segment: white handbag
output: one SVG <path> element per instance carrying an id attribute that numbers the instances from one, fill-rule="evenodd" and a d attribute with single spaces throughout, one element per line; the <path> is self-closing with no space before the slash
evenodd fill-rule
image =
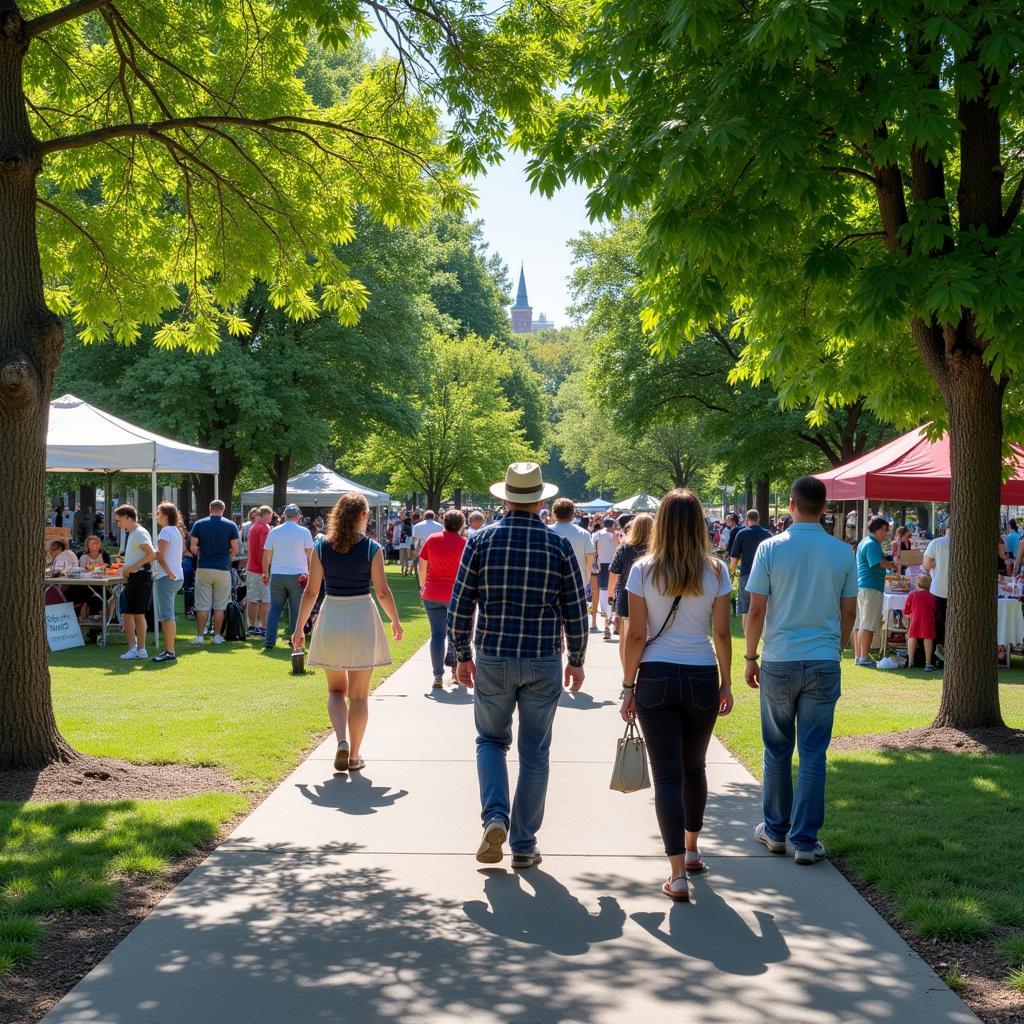
<path id="1" fill-rule="evenodd" d="M 635 722 L 631 720 L 627 723 L 624 736 L 618 739 L 610 785 L 610 789 L 624 793 L 630 793 L 651 787 L 645 741 L 640 734 Z"/>

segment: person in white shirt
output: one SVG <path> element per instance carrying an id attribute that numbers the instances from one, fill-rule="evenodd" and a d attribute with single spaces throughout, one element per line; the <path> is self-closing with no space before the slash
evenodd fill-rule
<path id="1" fill-rule="evenodd" d="M 269 582 L 271 601 L 263 650 L 271 650 L 276 643 L 279 620 L 286 600 L 289 606 L 290 624 L 289 637 L 295 633 L 298 622 L 298 613 L 313 548 L 313 538 L 308 529 L 300 525 L 301 511 L 296 504 L 288 504 L 284 510 L 285 521 L 270 531 L 263 549 L 263 581 Z"/>
<path id="2" fill-rule="evenodd" d="M 950 532 L 951 526 L 948 522 L 945 535 L 930 541 L 923 556 L 923 567 L 931 576 L 931 592 L 936 600 L 936 647 L 943 644 L 946 620 L 950 556 Z"/>
<path id="3" fill-rule="evenodd" d="M 124 605 L 122 617 L 122 626 L 129 648 L 120 660 L 144 660 L 148 658 L 146 647 L 147 616 L 152 596 L 152 577 L 150 564 L 156 556 L 150 533 L 137 522 L 137 512 L 134 506 L 124 504 L 115 509 L 114 516 L 117 527 L 126 533 L 124 553 Z"/>
<path id="4" fill-rule="evenodd" d="M 575 507 L 573 501 L 567 498 L 560 498 L 553 505 L 555 521 L 550 528 L 569 542 L 573 549 L 581 574 L 581 581 L 585 592 L 589 582 L 595 554 L 595 546 L 590 532 L 574 524 Z"/>
<path id="5" fill-rule="evenodd" d="M 596 606 L 592 605 L 592 632 L 597 630 L 597 616 L 599 612 L 605 619 L 604 639 L 611 639 L 611 614 L 608 598 L 608 589 L 610 566 L 617 547 L 615 519 L 606 516 L 603 521 L 603 528 L 594 535 L 593 539 L 597 557 L 598 599 Z"/>
<path id="6" fill-rule="evenodd" d="M 484 527 L 486 520 L 483 512 L 477 510 L 470 513 L 467 520 L 468 525 L 466 532 L 467 539 L 472 537 Z"/>
<path id="7" fill-rule="evenodd" d="M 414 561 L 418 558 L 419 553 L 427 539 L 432 535 L 443 532 L 443 525 L 437 521 L 433 511 L 429 510 L 424 513 L 423 520 L 412 527 L 412 533 Z"/>
<path id="8" fill-rule="evenodd" d="M 67 547 L 64 541 L 59 539 L 49 541 L 48 548 L 48 553 L 51 560 L 51 572 L 53 576 L 66 575 L 68 569 L 79 568 L 79 559 Z"/>
<path id="9" fill-rule="evenodd" d="M 180 512 L 172 502 L 164 502 L 157 506 L 157 523 L 159 530 L 157 537 L 157 552 L 152 565 L 154 614 L 155 624 L 162 632 L 164 648 L 153 660 L 160 663 L 176 661 L 175 643 L 176 635 L 175 601 L 183 583 L 183 568 L 182 564 L 184 539 L 179 526 Z"/>

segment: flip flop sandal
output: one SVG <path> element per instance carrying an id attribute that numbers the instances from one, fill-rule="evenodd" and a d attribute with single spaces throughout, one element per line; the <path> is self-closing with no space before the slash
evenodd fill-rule
<path id="1" fill-rule="evenodd" d="M 350 764 L 349 746 L 346 740 L 338 745 L 334 761 L 334 769 L 338 772 L 345 772 L 349 770 Z"/>
<path id="2" fill-rule="evenodd" d="M 688 855 L 685 857 L 685 869 L 688 876 L 697 876 L 706 875 L 709 871 L 708 865 L 700 857 L 698 853 L 695 860 Z"/>
<path id="3" fill-rule="evenodd" d="M 675 902 L 690 902 L 690 897 L 689 884 L 686 876 L 682 876 L 676 880 L 670 879 L 663 883 L 662 892 Z M 685 883 L 680 889 L 673 888 L 673 882 L 677 883 L 681 881 Z"/>
<path id="4" fill-rule="evenodd" d="M 365 760 L 360 757 L 350 758 L 348 765 L 348 771 L 359 771 L 365 768 L 366 764 Z"/>

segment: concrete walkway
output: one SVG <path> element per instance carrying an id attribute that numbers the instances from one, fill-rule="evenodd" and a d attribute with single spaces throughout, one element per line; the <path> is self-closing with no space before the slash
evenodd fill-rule
<path id="1" fill-rule="evenodd" d="M 349 776 L 332 774 L 333 742 L 325 743 L 44 1019 L 51 1024 L 286 1024 L 299 1021 L 356 1024 L 630 1024 L 728 1024 L 870 1022 L 901 1024 L 968 1024 L 977 1020 L 829 864 L 801 867 L 766 852 L 750 836 L 759 818 L 759 786 L 716 740 L 709 754 L 711 799 L 703 845 L 712 874 L 696 881 L 697 903 L 673 905 L 657 891 L 666 874 L 650 791 L 626 796 L 608 790 L 611 754 L 622 725 L 617 715 L 618 648 L 594 636 L 587 667 L 587 693 L 564 698 L 556 719 L 551 782 L 540 867 L 516 874 L 507 866 L 483 870 L 473 858 L 480 834 L 471 697 L 462 691 L 433 697 L 425 648 L 386 682 L 372 698 L 366 772 Z"/>

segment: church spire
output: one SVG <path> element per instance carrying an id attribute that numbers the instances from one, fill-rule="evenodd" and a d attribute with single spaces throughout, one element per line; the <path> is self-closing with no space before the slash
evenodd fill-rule
<path id="1" fill-rule="evenodd" d="M 529 308 L 529 303 L 527 293 L 523 264 L 521 262 L 521 267 L 517 293 L 514 309 L 524 309 Z"/>

